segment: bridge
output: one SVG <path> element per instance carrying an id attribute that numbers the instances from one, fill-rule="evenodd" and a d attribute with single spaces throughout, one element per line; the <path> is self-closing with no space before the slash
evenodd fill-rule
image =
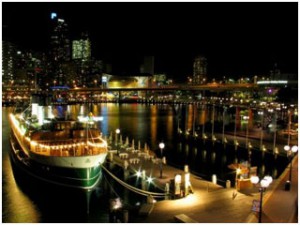
<path id="1" fill-rule="evenodd" d="M 68 90 L 71 92 L 109 92 L 114 91 L 118 92 L 127 91 L 160 91 L 158 92 L 165 91 L 198 91 L 214 91 L 221 92 L 219 91 L 238 90 L 242 91 L 251 90 L 255 90 L 258 88 L 257 84 L 251 83 L 230 84 L 226 84 L 210 83 L 211 84 L 197 85 L 171 85 L 155 87 L 141 87 L 121 88 L 123 87 L 117 88 L 101 88 L 97 87 L 81 88 L 72 88 Z"/>
<path id="2" fill-rule="evenodd" d="M 173 91 L 177 90 L 188 91 L 217 91 L 238 90 L 242 91 L 249 90 L 253 90 L 258 88 L 258 85 L 253 83 L 244 83 L 232 84 L 228 84 L 208 83 L 210 84 L 197 85 L 193 85 L 181 84 L 173 85 L 146 87 L 134 87 L 126 88 L 122 87 L 116 88 L 91 87 L 83 87 L 69 88 L 68 91 L 73 92 L 100 92 L 121 91 Z M 13 85 L 13 86 L 9 85 L 5 85 L 2 89 L 3 92 L 23 92 L 34 91 L 34 88 L 30 86 Z"/>
<path id="3" fill-rule="evenodd" d="M 180 91 L 182 96 L 185 98 L 191 97 L 193 99 L 200 94 L 205 97 L 208 92 L 214 93 L 229 92 L 248 92 L 249 95 L 259 87 L 253 83 L 226 84 L 212 83 L 200 85 L 189 85 L 181 84 L 162 86 L 138 87 L 133 87 L 127 88 L 123 87 L 115 88 L 91 87 L 85 87 L 67 88 L 69 87 L 59 88 L 51 87 L 51 91 L 42 90 L 40 92 L 54 95 L 54 99 L 61 98 L 65 99 L 68 103 L 77 103 L 84 102 L 88 100 L 92 102 L 100 102 L 109 100 L 107 96 L 102 96 L 110 93 L 114 93 L 114 101 L 135 101 L 138 99 L 127 99 L 133 96 L 132 93 L 134 93 L 136 98 L 151 99 L 160 100 L 158 99 L 165 95 L 170 96 L 168 100 L 172 101 L 176 99 L 177 92 Z M 6 104 L 12 104 L 16 101 L 29 100 L 30 95 L 36 90 L 32 87 L 24 86 L 3 86 L 2 93 L 2 101 Z M 160 99 L 161 100 L 165 101 L 165 99 Z"/>

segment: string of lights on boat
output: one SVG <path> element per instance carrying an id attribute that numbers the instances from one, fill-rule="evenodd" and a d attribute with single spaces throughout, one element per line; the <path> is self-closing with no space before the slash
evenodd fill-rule
<path id="1" fill-rule="evenodd" d="M 38 143 L 35 141 L 30 140 L 30 138 L 29 137 L 25 137 L 25 140 L 29 142 L 31 145 L 35 147 L 36 146 L 43 148 L 52 149 L 71 148 L 78 146 L 88 145 L 89 146 L 99 148 L 105 148 L 107 147 L 107 143 L 105 142 L 97 143 L 89 141 L 82 142 L 69 144 L 51 145 L 50 144 L 48 145 L 40 143 Z M 24 136 L 26 132 L 26 128 L 19 126 L 19 121 L 15 118 L 13 114 L 10 114 L 11 121 L 14 123 L 14 126 L 17 131 L 22 137 Z M 101 138 L 99 137 L 101 136 L 94 138 L 95 139 Z M 50 142 L 48 143 L 52 143 L 54 142 Z"/>

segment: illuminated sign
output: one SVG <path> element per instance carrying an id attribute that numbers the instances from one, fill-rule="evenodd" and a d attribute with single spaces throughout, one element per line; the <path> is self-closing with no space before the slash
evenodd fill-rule
<path id="1" fill-rule="evenodd" d="M 53 12 L 51 14 L 51 18 L 52 20 L 56 18 L 57 16 L 57 14 Z"/>

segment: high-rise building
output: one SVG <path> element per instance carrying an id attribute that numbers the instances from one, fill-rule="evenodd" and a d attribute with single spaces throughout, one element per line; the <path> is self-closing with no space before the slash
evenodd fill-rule
<path id="1" fill-rule="evenodd" d="M 73 40 L 72 43 L 72 58 L 73 60 L 82 59 L 86 60 L 91 58 L 91 43 L 87 35 L 83 35 L 81 39 L 77 40 Z"/>
<path id="2" fill-rule="evenodd" d="M 197 56 L 194 61 L 193 66 L 193 84 L 203 84 L 207 82 L 207 59 L 203 56 Z"/>
<path id="3" fill-rule="evenodd" d="M 64 19 L 58 18 L 56 13 L 51 13 L 52 29 L 50 44 L 51 44 L 50 54 L 51 64 L 51 70 L 52 76 L 54 79 L 53 83 L 56 85 L 65 85 L 67 81 L 66 75 L 64 69 L 69 63 L 71 58 L 71 49 L 69 35 L 68 26 Z"/>
<path id="4" fill-rule="evenodd" d="M 69 61 L 70 59 L 71 54 L 70 43 L 68 31 L 68 26 L 64 19 L 58 18 L 56 13 L 52 13 L 51 16 L 52 25 L 51 44 L 51 51 L 53 59 L 53 60 L 58 61 Z"/>
<path id="5" fill-rule="evenodd" d="M 2 41 L 2 82 L 5 83 L 6 83 L 13 80 L 14 70 L 14 60 L 16 53 L 16 51 L 14 45 L 11 43 L 6 41 Z"/>

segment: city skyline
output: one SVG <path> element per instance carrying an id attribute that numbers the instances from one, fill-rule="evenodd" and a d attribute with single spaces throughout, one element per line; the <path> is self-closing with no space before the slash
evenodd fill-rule
<path id="1" fill-rule="evenodd" d="M 144 56 L 151 55 L 155 57 L 154 73 L 165 73 L 170 77 L 182 81 L 192 74 L 194 58 L 198 55 L 203 55 L 207 58 L 208 66 L 208 79 L 232 76 L 236 78 L 241 76 L 268 75 L 274 64 L 284 73 L 297 73 L 298 53 L 298 7 L 297 2 L 283 3 L 258 3 L 196 2 L 189 3 L 171 2 L 143 2 L 137 3 L 117 2 L 62 2 L 54 3 L 24 2 L 20 3 L 6 2 L 2 4 L 3 21 L 2 28 L 3 40 L 9 40 L 23 48 L 47 52 L 50 38 L 50 12 L 56 12 L 69 26 L 71 40 L 78 38 L 82 32 L 88 32 L 92 43 L 92 56 L 112 64 L 114 73 L 138 73 Z"/>

